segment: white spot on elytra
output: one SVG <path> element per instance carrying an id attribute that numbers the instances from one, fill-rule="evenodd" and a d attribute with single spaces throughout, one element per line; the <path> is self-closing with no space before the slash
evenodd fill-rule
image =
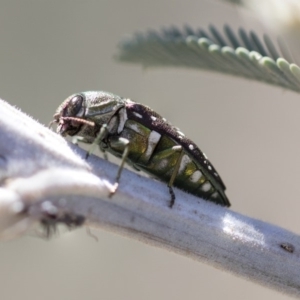
<path id="1" fill-rule="evenodd" d="M 185 155 L 184 154 L 181 160 L 180 167 L 179 166 L 178 174 L 182 173 L 185 169 L 187 165 L 187 164 L 191 162 L 191 158 L 190 160 L 189 156 Z"/>
<path id="2" fill-rule="evenodd" d="M 166 122 L 167 122 L 166 118 L 162 118 L 163 121 Z"/>
<path id="3" fill-rule="evenodd" d="M 190 176 L 189 180 L 195 183 L 202 177 L 202 173 L 198 170 L 197 170 Z"/>
<path id="4" fill-rule="evenodd" d="M 144 117 L 140 114 L 136 112 L 133 112 L 134 115 L 139 118 L 143 118 Z"/>
<path id="5" fill-rule="evenodd" d="M 214 174 L 217 178 L 218 177 L 218 173 L 215 172 Z"/>
<path id="6" fill-rule="evenodd" d="M 177 151 L 178 151 L 182 150 L 182 146 L 178 145 L 175 146 L 174 147 L 173 145 L 172 150 Z"/>
<path id="7" fill-rule="evenodd" d="M 177 130 L 177 132 L 179 135 L 180 136 L 184 137 L 185 136 L 184 133 L 180 132 L 182 131 Z"/>
<path id="8" fill-rule="evenodd" d="M 211 170 L 212 170 L 212 168 L 209 164 L 208 169 Z"/>
<path id="9" fill-rule="evenodd" d="M 156 145 L 159 141 L 161 137 L 161 135 L 157 132 L 152 130 L 148 138 L 148 145 L 146 153 L 144 154 L 145 158 L 150 158 L 150 157 L 152 154 Z"/>
<path id="10" fill-rule="evenodd" d="M 211 184 L 209 182 L 205 182 L 201 187 L 201 190 L 205 192 L 208 192 L 211 188 Z"/>
<path id="11" fill-rule="evenodd" d="M 204 160 L 204 164 L 208 163 L 206 162 L 208 161 Z"/>
<path id="12" fill-rule="evenodd" d="M 189 147 L 190 150 L 194 150 L 194 145 L 190 144 Z"/>
<path id="13" fill-rule="evenodd" d="M 156 121 L 158 119 L 156 117 L 152 116 L 151 117 L 152 121 Z"/>
<path id="14" fill-rule="evenodd" d="M 184 137 L 179 135 L 178 138 L 178 139 L 182 139 Z"/>

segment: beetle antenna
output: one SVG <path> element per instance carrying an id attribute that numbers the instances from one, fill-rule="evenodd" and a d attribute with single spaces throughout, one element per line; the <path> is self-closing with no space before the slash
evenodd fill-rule
<path id="1" fill-rule="evenodd" d="M 73 117 L 61 117 L 62 120 L 66 120 L 75 121 L 79 123 L 88 125 L 94 127 L 95 125 L 95 123 L 94 122 L 85 120 L 85 119 Z"/>

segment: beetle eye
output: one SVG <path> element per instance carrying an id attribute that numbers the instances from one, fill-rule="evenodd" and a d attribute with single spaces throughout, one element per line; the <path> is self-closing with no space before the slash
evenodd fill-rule
<path id="1" fill-rule="evenodd" d="M 69 116 L 77 116 L 77 115 L 80 111 L 82 107 L 83 103 L 84 100 L 82 95 L 78 94 L 79 95 L 75 95 L 70 101 L 68 106 L 67 107 L 66 115 Z"/>

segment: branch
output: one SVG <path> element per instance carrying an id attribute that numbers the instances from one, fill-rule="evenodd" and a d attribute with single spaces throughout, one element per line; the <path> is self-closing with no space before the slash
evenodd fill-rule
<path id="1" fill-rule="evenodd" d="M 209 26 L 209 31 L 201 29 L 194 30 L 187 26 L 182 30 L 172 27 L 158 31 L 150 31 L 143 33 L 138 33 L 120 43 L 119 50 L 118 59 L 125 62 L 136 63 L 140 64 L 145 67 L 169 66 L 174 67 L 186 67 L 213 71 L 259 81 L 278 86 L 298 92 L 300 92 L 300 69 L 296 64 L 287 62 L 292 60 L 289 53 L 282 41 L 279 44 L 282 54 L 275 46 L 269 36 L 265 35 L 263 41 L 253 32 L 248 33 L 242 28 L 240 28 L 237 35 L 229 26 L 224 26 L 224 35 L 214 26 Z"/>
<path id="2" fill-rule="evenodd" d="M 83 222 L 87 225 L 111 230 L 136 239 L 210 264 L 272 288 L 293 295 L 300 296 L 300 237 L 281 228 L 239 214 L 227 209 L 175 189 L 176 201 L 172 209 L 168 208 L 169 196 L 166 184 L 140 176 L 128 170 L 124 170 L 119 188 L 113 198 L 107 198 L 118 167 L 93 155 L 88 162 L 82 159 L 86 153 L 78 147 L 68 144 L 65 140 L 6 103 L 0 100 L 0 222 L 0 237 L 4 239 L 17 237 L 29 230 L 36 222 L 49 226 L 63 223 L 69 226 L 80 226 Z"/>

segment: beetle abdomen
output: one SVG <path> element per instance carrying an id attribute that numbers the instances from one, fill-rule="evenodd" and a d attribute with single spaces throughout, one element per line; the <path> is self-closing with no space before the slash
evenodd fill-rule
<path id="1" fill-rule="evenodd" d="M 161 128 L 154 123 L 161 118 L 158 114 L 153 115 L 149 115 L 149 110 L 147 110 L 147 117 L 154 122 L 150 125 L 148 121 L 146 127 L 144 124 L 145 119 L 141 111 L 135 112 L 135 121 L 130 111 L 127 111 L 128 117 L 125 123 L 122 131 L 118 136 L 126 139 L 130 141 L 128 158 L 129 162 L 137 168 L 165 182 L 169 182 L 172 175 L 175 171 L 176 164 L 180 158 L 180 164 L 173 185 L 192 194 L 214 202 L 224 206 L 229 206 L 230 204 L 224 192 L 225 187 L 218 174 L 205 156 L 194 143 L 184 137 L 182 133 L 174 132 L 175 128 L 163 120 L 165 129 Z M 119 147 L 114 146 L 114 143 L 110 143 L 110 150 L 115 155 L 122 155 L 124 149 Z M 181 136 L 181 138 L 175 140 L 174 135 Z M 189 151 L 186 150 L 187 146 Z M 206 166 L 206 170 L 203 166 Z"/>

